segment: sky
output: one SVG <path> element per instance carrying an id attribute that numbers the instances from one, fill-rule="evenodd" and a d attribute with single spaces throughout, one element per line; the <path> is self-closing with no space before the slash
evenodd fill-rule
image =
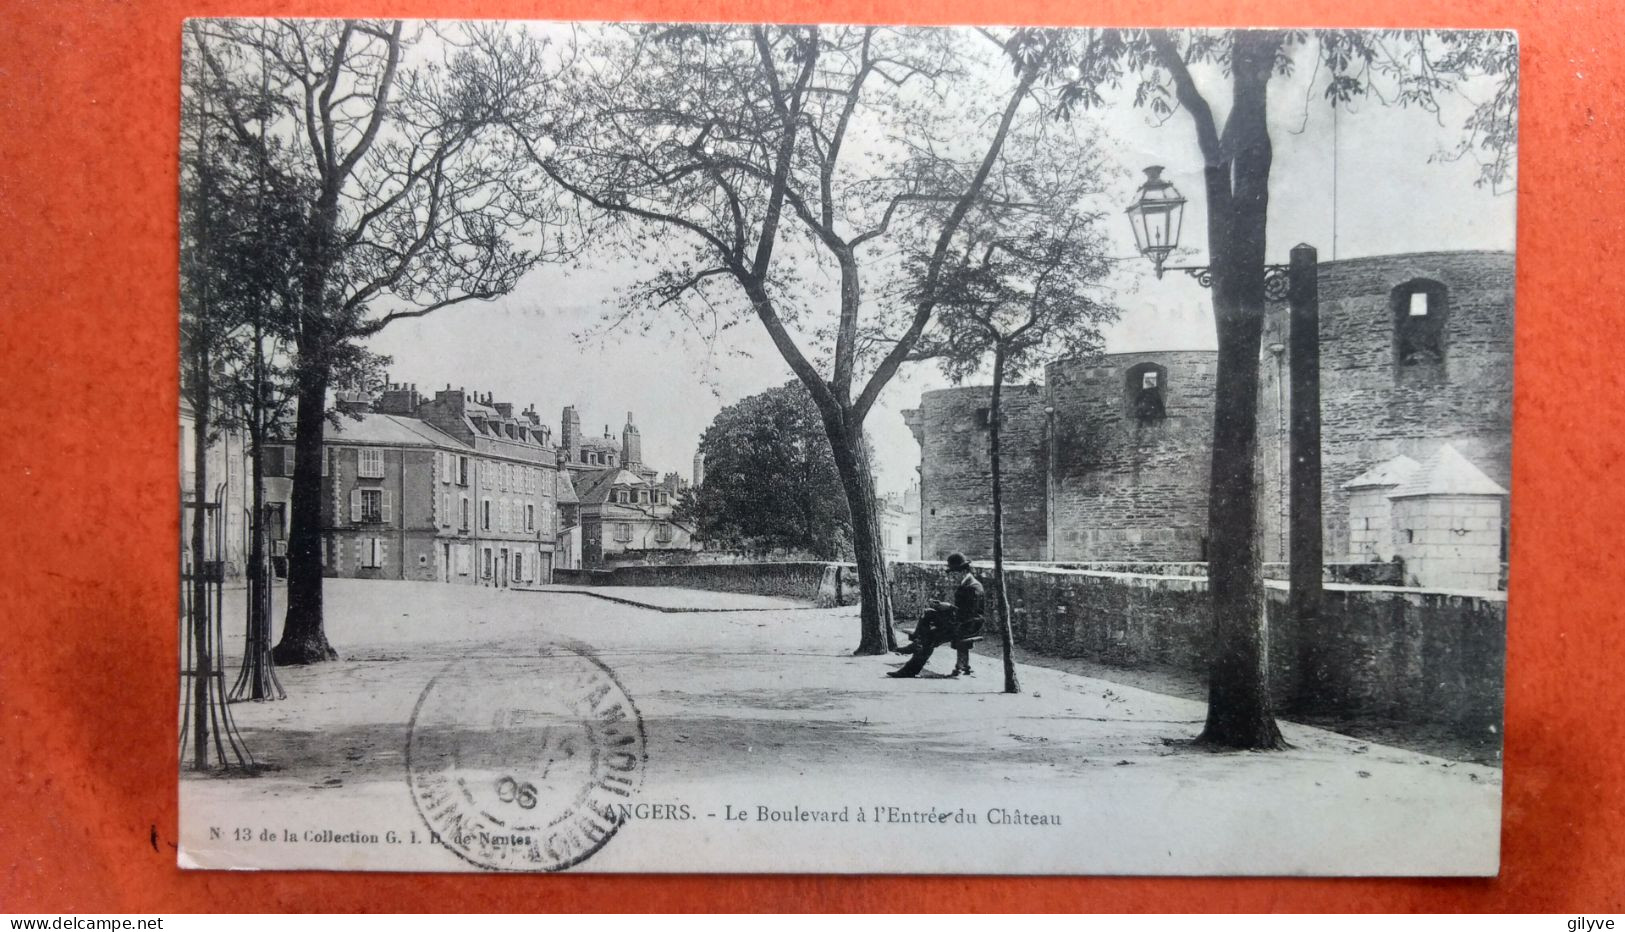
<path id="1" fill-rule="evenodd" d="M 607 431 L 617 439 L 630 412 L 641 432 L 644 462 L 658 470 L 688 476 L 700 435 L 722 407 L 793 377 L 757 322 L 748 320 L 711 343 L 688 333 L 642 332 L 632 325 L 605 333 L 601 322 L 618 307 L 616 289 L 638 276 L 637 266 L 608 269 L 539 268 L 512 293 L 490 303 L 466 304 L 421 319 L 397 321 L 372 340 L 370 348 L 393 357 L 390 380 L 415 383 L 426 394 L 450 385 L 536 408 L 557 433 L 562 407 L 574 404 L 587 431 Z M 1456 142 L 1468 104 L 1458 99 L 1438 115 L 1368 101 L 1335 115 L 1320 96 L 1325 77 L 1310 64 L 1271 84 L 1270 118 L 1274 147 L 1268 247 L 1272 261 L 1285 263 L 1289 247 L 1303 241 L 1317 246 L 1322 260 L 1430 250 L 1514 249 L 1514 196 L 1474 186 L 1477 164 L 1436 158 Z M 1107 352 L 1212 348 L 1215 344 L 1208 293 L 1181 273 L 1155 279 L 1149 261 L 1138 258 L 1122 207 L 1132 201 L 1146 165 L 1159 164 L 1187 199 L 1182 248 L 1170 264 L 1205 263 L 1202 163 L 1188 114 L 1177 112 L 1162 123 L 1122 101 L 1091 118 L 1116 169 L 1101 204 L 1119 263 L 1112 284 L 1124 315 L 1107 332 Z M 900 413 L 919 404 L 920 393 L 950 384 L 929 363 L 905 367 L 886 389 L 867 421 L 876 449 L 876 484 L 881 492 L 901 490 L 915 480 L 920 452 Z M 1223 119 L 1224 89 L 1218 74 L 1198 72 L 1196 77 Z"/>

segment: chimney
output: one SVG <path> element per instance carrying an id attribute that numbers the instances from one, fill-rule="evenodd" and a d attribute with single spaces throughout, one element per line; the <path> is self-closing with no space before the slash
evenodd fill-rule
<path id="1" fill-rule="evenodd" d="M 379 397 L 373 409 L 381 413 L 407 416 L 415 416 L 423 399 L 416 390 L 415 386 L 404 383 L 390 383 L 388 389 Z"/>
<path id="2" fill-rule="evenodd" d="M 501 417 L 510 420 L 513 416 L 513 404 L 509 402 L 503 402 L 499 403 L 494 403 L 493 406 Z"/>

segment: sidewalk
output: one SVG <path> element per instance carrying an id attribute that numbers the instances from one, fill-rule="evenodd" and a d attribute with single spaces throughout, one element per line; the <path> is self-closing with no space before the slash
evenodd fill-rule
<path id="1" fill-rule="evenodd" d="M 518 593 L 427 584 L 330 581 L 329 635 L 342 661 L 279 671 L 290 695 L 286 701 L 232 706 L 254 754 L 280 768 L 256 779 L 182 779 L 183 834 L 192 858 L 210 858 L 207 827 L 242 823 L 343 830 L 422 830 L 404 783 L 407 726 L 420 693 L 448 664 L 489 662 L 493 677 L 511 677 L 547 643 L 585 644 L 617 677 L 640 711 L 647 734 L 647 762 L 639 801 L 689 807 L 693 820 L 633 824 L 590 863 L 599 870 L 849 871 L 1456 874 L 1493 870 L 1498 841 L 1501 773 L 1282 722 L 1293 750 L 1275 753 L 1209 753 L 1188 746 L 1205 716 L 1202 703 L 1054 670 L 1021 664 L 1022 695 L 1003 695 L 994 652 L 983 645 L 974 678 L 887 679 L 902 658 L 849 656 L 858 636 L 855 608 L 663 612 L 562 591 Z M 950 809 L 978 817 L 976 826 L 894 825 L 855 838 L 824 827 L 722 821 L 725 807 L 771 810 L 846 806 Z M 390 851 L 371 869 L 461 869 L 448 851 L 421 846 Z M 299 847 L 297 866 L 320 868 L 357 864 L 355 850 Z M 1059 828 L 989 827 L 997 812 L 1056 815 Z M 685 605 L 726 594 L 667 589 L 660 601 Z M 515 692 L 546 687 L 545 668 L 511 679 Z M 931 668 L 945 673 L 953 657 L 944 651 Z M 216 856 L 240 862 L 244 851 L 216 849 Z"/>

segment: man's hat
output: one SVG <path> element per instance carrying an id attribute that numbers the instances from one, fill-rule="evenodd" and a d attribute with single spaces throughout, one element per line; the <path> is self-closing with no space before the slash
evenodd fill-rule
<path id="1" fill-rule="evenodd" d="M 946 559 L 947 566 L 949 570 L 956 570 L 969 569 L 971 564 L 963 554 L 959 552 L 953 552 Z"/>

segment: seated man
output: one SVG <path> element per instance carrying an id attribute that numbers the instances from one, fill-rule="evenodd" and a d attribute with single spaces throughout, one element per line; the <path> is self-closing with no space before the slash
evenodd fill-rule
<path id="1" fill-rule="evenodd" d="M 919 625 L 911 636 L 912 644 L 899 652 L 914 654 L 904 666 L 886 675 L 896 678 L 915 678 L 924 668 L 936 646 L 976 635 L 983 625 L 984 588 L 971 571 L 971 564 L 962 554 L 956 552 L 947 557 L 946 572 L 955 581 L 954 602 L 933 602 L 933 607 L 925 613 Z M 961 671 L 956 665 L 955 675 Z"/>

